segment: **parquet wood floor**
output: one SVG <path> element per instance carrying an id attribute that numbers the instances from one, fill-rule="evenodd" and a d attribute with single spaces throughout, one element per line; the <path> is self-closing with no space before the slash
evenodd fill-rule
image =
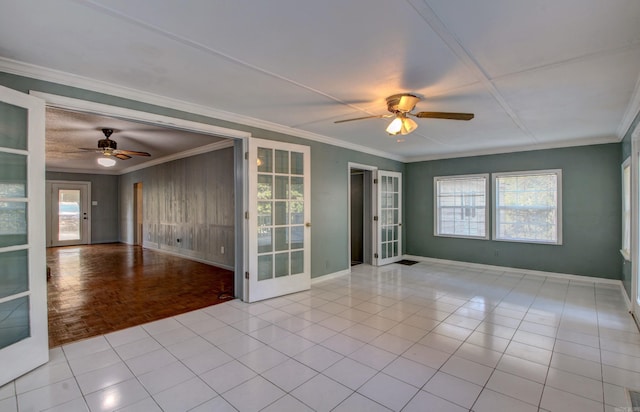
<path id="1" fill-rule="evenodd" d="M 61 247 L 47 249 L 47 264 L 52 272 L 48 282 L 48 306 L 49 346 L 52 347 L 198 309 L 233 299 L 233 272 L 228 270 L 135 246 L 120 244 L 104 244 L 98 245 Z"/>

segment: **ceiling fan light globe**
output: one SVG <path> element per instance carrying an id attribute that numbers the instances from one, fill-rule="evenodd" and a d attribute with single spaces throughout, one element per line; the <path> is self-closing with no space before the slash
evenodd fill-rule
<path id="1" fill-rule="evenodd" d="M 110 157 L 101 157 L 97 159 L 98 164 L 99 164 L 104 167 L 112 167 L 116 164 L 116 160 Z"/>
<path id="2" fill-rule="evenodd" d="M 403 123 L 402 118 L 398 117 L 397 117 L 387 126 L 386 131 L 389 135 L 393 136 L 397 135 L 401 133 L 403 127 Z"/>
<path id="3" fill-rule="evenodd" d="M 406 117 L 402 119 L 402 123 L 401 134 L 404 135 L 408 134 L 412 132 L 417 129 L 418 125 L 414 120 Z"/>

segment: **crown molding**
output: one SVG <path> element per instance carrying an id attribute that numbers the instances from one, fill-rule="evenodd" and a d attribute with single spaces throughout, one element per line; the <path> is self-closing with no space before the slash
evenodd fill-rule
<path id="1" fill-rule="evenodd" d="M 249 126 L 310 140 L 401 162 L 405 161 L 405 157 L 388 153 L 363 146 L 346 142 L 330 137 L 282 125 L 267 121 L 220 110 L 206 106 L 113 84 L 57 70 L 47 68 L 6 58 L 0 57 L 0 71 L 16 75 L 78 88 L 150 104 L 235 123 L 244 126 Z"/>
<path id="2" fill-rule="evenodd" d="M 583 146 L 616 143 L 620 142 L 619 138 L 615 136 L 610 136 L 606 137 L 602 137 L 578 139 L 568 141 L 552 142 L 517 147 L 497 148 L 482 150 L 466 151 L 455 153 L 449 153 L 438 155 L 419 156 L 406 158 L 405 162 L 410 163 L 426 161 L 441 160 L 457 158 L 481 156 L 512 153 L 540 150 L 554 149 Z"/>

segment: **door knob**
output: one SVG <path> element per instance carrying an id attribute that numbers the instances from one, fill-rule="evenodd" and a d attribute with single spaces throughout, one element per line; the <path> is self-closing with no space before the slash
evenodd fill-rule
<path id="1" fill-rule="evenodd" d="M 307 227 L 311 227 L 311 223 L 310 222 L 306 222 L 308 223 L 305 223 L 306 228 Z"/>

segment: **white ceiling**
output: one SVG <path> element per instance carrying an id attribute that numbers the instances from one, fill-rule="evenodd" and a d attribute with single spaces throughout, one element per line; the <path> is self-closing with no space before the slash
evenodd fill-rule
<path id="1" fill-rule="evenodd" d="M 100 91 L 110 88 L 130 97 L 139 92 L 140 100 L 153 99 L 217 114 L 220 118 L 338 143 L 408 161 L 550 147 L 620 141 L 639 109 L 640 41 L 640 1 L 562 0 L 551 1 L 475 0 L 329 0 L 310 2 L 295 0 L 250 1 L 100 0 L 82 1 L 0 0 L 0 70 L 56 79 Z M 385 96 L 408 91 L 424 98 L 415 111 L 448 111 L 476 113 L 470 122 L 418 118 L 419 129 L 399 144 L 385 133 L 386 118 L 337 124 L 333 121 L 386 112 Z"/>

